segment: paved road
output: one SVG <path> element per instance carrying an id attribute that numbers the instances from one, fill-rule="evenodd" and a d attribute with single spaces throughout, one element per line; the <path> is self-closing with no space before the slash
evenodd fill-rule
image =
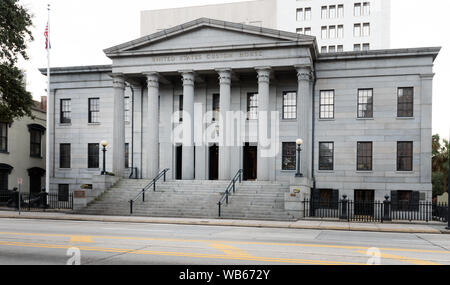
<path id="1" fill-rule="evenodd" d="M 369 261 L 384 264 L 412 264 L 417 265 L 450 264 L 450 235 L 434 234 L 413 234 L 287 229 L 230 227 L 224 226 L 203 226 L 119 223 L 8 219 L 0 219 L 0 264 L 66 264 L 69 259 L 72 263 L 76 262 L 79 249 L 81 264 L 173 264 L 244 265 L 248 264 L 267 265 L 294 264 L 344 265 L 351 264 L 365 264 Z"/>

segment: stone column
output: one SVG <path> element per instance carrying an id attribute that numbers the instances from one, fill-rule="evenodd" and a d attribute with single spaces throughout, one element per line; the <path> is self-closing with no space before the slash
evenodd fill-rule
<path id="1" fill-rule="evenodd" d="M 113 142 L 112 146 L 113 156 L 113 172 L 117 177 L 121 177 L 124 175 L 125 163 L 125 137 L 124 106 L 124 102 L 125 82 L 124 77 L 121 73 L 112 75 L 113 80 L 114 98 L 113 108 L 114 112 L 113 117 Z"/>
<path id="2" fill-rule="evenodd" d="M 149 134 L 148 137 L 148 141 L 144 143 L 146 154 L 147 152 L 147 169 L 146 176 L 148 179 L 152 179 L 158 175 L 159 171 L 159 120 L 158 116 L 159 88 L 159 76 L 157 72 L 153 73 L 147 73 L 148 103 L 147 101 L 148 109 L 147 114 L 148 126 L 148 130 Z"/>
<path id="3" fill-rule="evenodd" d="M 269 96 L 270 73 L 271 71 L 270 67 L 263 67 L 259 68 L 256 68 L 258 80 L 258 146 L 257 169 L 257 180 L 262 181 L 270 181 L 270 176 L 269 169 L 270 157 L 267 157 L 267 153 L 263 153 L 267 150 L 270 149 L 270 145 L 268 145 L 270 136 L 270 119 Z"/>
<path id="4" fill-rule="evenodd" d="M 312 77 L 310 67 L 306 66 L 296 66 L 298 82 L 297 99 L 297 116 L 298 134 L 298 138 L 302 139 L 304 143 L 302 146 L 301 161 L 301 171 L 305 177 L 310 177 L 310 159 L 311 153 L 312 139 L 309 135 L 309 122 L 312 120 L 309 117 L 311 106 L 311 87 L 310 85 Z"/>
<path id="5" fill-rule="evenodd" d="M 193 71 L 182 71 L 183 93 L 183 135 L 182 158 L 182 180 L 194 180 L 194 166 L 195 168 L 194 159 L 194 152 L 195 148 L 194 143 L 194 82 L 195 80 Z"/>
<path id="6" fill-rule="evenodd" d="M 221 116 L 219 135 L 220 133 L 219 156 L 219 180 L 231 180 L 230 163 L 231 163 L 230 156 L 230 146 L 228 142 L 230 134 L 230 127 L 229 123 L 227 119 L 227 112 L 230 111 L 231 101 L 231 71 L 232 70 L 228 69 L 217 70 L 219 75 L 220 87 L 220 112 Z"/>

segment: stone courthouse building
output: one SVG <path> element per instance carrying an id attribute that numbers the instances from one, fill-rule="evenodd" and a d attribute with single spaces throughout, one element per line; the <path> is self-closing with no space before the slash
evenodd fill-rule
<path id="1" fill-rule="evenodd" d="M 313 190 L 324 199 L 336 199 L 344 194 L 353 200 L 382 200 L 385 195 L 407 199 L 432 200 L 431 172 L 432 102 L 433 63 L 441 48 L 422 48 L 358 51 L 320 54 L 315 37 L 253 26 L 202 18 L 104 50 L 112 65 L 51 68 L 51 95 L 48 109 L 51 113 L 48 133 L 51 144 L 51 192 L 65 187 L 75 191 L 83 184 L 92 184 L 92 176 L 100 174 L 102 162 L 100 141 L 108 140 L 106 168 L 117 176 L 127 178 L 130 174 L 140 179 L 151 179 L 164 169 L 169 168 L 169 180 L 195 180 L 204 183 L 209 180 L 229 181 L 242 168 L 245 180 L 259 182 L 277 182 L 300 186 L 305 193 Z M 296 141 L 299 137 L 303 140 L 300 169 L 304 177 L 296 180 Z M 233 110 L 234 117 L 218 127 L 219 115 Z M 270 146 L 261 140 L 262 130 L 269 131 Z M 184 126 L 182 136 L 175 135 L 178 126 Z M 219 141 L 222 134 L 229 143 Z M 268 114 L 269 120 L 263 120 L 263 114 Z M 232 135 L 233 126 L 239 130 Z"/>

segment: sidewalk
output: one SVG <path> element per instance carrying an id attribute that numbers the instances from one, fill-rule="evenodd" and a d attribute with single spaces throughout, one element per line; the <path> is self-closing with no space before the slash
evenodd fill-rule
<path id="1" fill-rule="evenodd" d="M 404 233 L 420 233 L 439 234 L 443 233 L 450 234 L 450 231 L 445 230 L 445 225 L 442 223 L 431 222 L 427 224 L 387 223 L 355 223 L 332 221 L 310 220 L 302 220 L 290 222 L 266 221 L 244 220 L 208 219 L 174 218 L 145 217 L 125 216 L 105 216 L 83 215 L 55 212 L 22 212 L 19 216 L 19 212 L 5 211 L 0 211 L 0 218 L 38 219 L 53 220 L 87 221 L 110 222 L 144 223 L 163 224 L 196 225 L 219 226 L 254 227 L 277 228 L 303 229 L 326 230 L 358 231 L 379 232 Z"/>

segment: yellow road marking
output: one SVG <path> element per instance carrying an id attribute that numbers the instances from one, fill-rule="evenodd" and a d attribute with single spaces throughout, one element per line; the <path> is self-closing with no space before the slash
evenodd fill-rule
<path id="1" fill-rule="evenodd" d="M 79 242 L 86 243 L 93 243 L 92 237 L 88 236 L 80 236 L 72 235 L 74 236 L 70 236 L 70 242 L 73 243 Z"/>
<path id="2" fill-rule="evenodd" d="M 437 263 L 425 260 L 418 259 L 401 256 L 395 255 L 390 254 L 380 253 L 380 257 L 382 258 L 391 259 L 402 261 L 412 264 L 419 265 L 442 265 Z M 366 252 L 362 251 L 356 251 L 359 253 L 366 254 Z"/>
<path id="3" fill-rule="evenodd" d="M 233 246 L 225 244 L 212 243 L 208 245 L 218 250 L 222 251 L 226 254 L 231 256 L 242 257 L 253 257 L 243 250 Z"/>
<path id="4" fill-rule="evenodd" d="M 122 253 L 136 254 L 165 256 L 186 257 L 230 260 L 253 261 L 267 262 L 300 264 L 323 265 L 366 265 L 363 263 L 355 263 L 335 261 L 314 260 L 302 259 L 280 258 L 265 257 L 243 256 L 220 255 L 214 254 L 193 253 L 173 252 L 127 249 L 81 246 L 77 246 L 82 251 L 95 251 L 99 252 Z M 73 246 L 72 245 L 50 244 L 29 243 L 19 242 L 0 241 L 0 245 L 24 247 L 59 249 L 67 249 Z"/>
<path id="5" fill-rule="evenodd" d="M 259 245 L 282 246 L 308 247 L 315 248 L 335 248 L 339 249 L 362 250 L 366 250 L 372 247 L 358 246 L 347 246 L 335 245 L 313 244 L 289 243 L 261 242 L 230 241 L 218 240 L 195 240 L 167 238 L 151 238 L 111 236 L 88 236 L 92 239 L 126 240 L 149 241 L 183 242 L 190 243 L 205 243 L 209 244 L 213 243 L 224 244 L 247 245 Z M 450 254 L 450 250 L 429 250 L 415 249 L 393 248 L 379 248 L 380 250 L 387 251 L 409 252 L 426 253 L 439 253 Z M 32 236 L 57 237 L 71 237 L 74 235 L 58 234 L 28 233 L 1 232 L 0 231 L 0 235 Z"/>

